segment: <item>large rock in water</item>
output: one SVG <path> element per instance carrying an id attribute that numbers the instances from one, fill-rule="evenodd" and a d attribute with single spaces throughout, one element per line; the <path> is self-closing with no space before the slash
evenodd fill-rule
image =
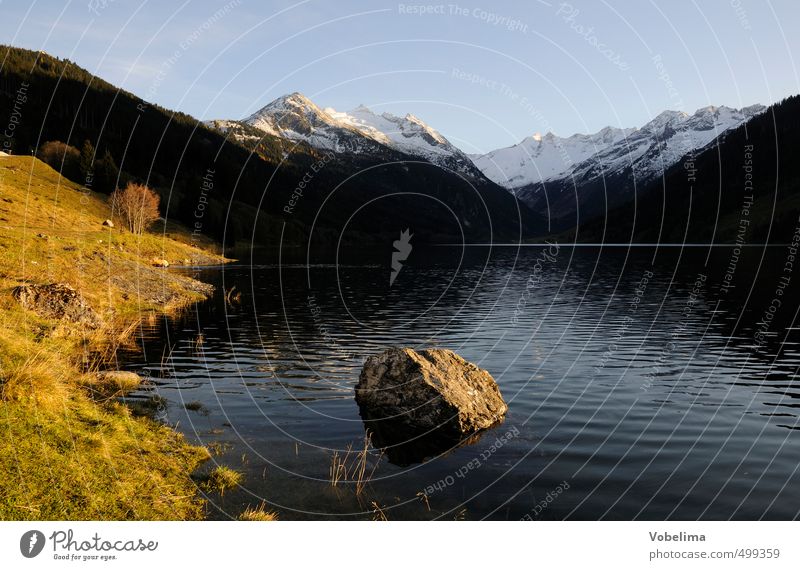
<path id="1" fill-rule="evenodd" d="M 408 348 L 390 348 L 381 354 L 367 358 L 355 389 L 357 402 L 368 429 L 378 436 L 378 445 L 403 446 L 406 452 L 416 445 L 422 446 L 419 455 L 425 455 L 445 446 L 463 442 L 472 435 L 501 421 L 508 409 L 495 381 L 489 373 L 447 349 L 430 349 L 418 351 Z"/>

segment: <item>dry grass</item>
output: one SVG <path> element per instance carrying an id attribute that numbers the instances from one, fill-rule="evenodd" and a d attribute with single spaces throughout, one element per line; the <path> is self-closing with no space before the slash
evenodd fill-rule
<path id="1" fill-rule="evenodd" d="M 329 479 L 332 486 L 336 487 L 339 483 L 347 478 L 348 464 L 348 459 L 352 451 L 352 445 L 348 445 L 346 452 L 342 455 L 336 449 L 332 455 L 331 464 L 329 470 Z"/>
<path id="2" fill-rule="evenodd" d="M 337 451 L 333 452 L 329 469 L 329 479 L 331 486 L 336 487 L 342 482 L 353 483 L 355 494 L 359 497 L 372 478 L 383 456 L 383 452 L 378 452 L 372 447 L 370 434 L 366 433 L 364 438 L 362 448 L 357 452 L 353 452 L 352 445 L 348 445 L 346 450 L 342 455 Z M 374 455 L 378 455 L 370 470 L 369 466 L 369 460 Z"/>
<path id="3" fill-rule="evenodd" d="M 373 508 L 373 520 L 380 521 L 389 521 L 385 513 L 381 507 L 376 501 L 371 501 L 371 505 Z"/>
<path id="4" fill-rule="evenodd" d="M 273 511 L 267 511 L 265 503 L 261 503 L 258 507 L 254 508 L 248 506 L 239 516 L 239 521 L 274 521 L 278 520 L 278 515 Z"/>
<path id="5" fill-rule="evenodd" d="M 371 451 L 371 438 L 368 431 L 364 438 L 362 450 L 357 454 L 354 473 L 356 495 L 360 495 L 363 491 L 366 485 L 372 478 L 381 460 L 383 454 L 381 451 L 377 459 L 374 463 L 372 468 L 367 474 L 368 462 Z"/>
<path id="6" fill-rule="evenodd" d="M 0 326 L 0 397 L 3 401 L 28 403 L 50 408 L 57 407 L 67 394 L 66 383 L 75 372 L 59 355 L 59 342 L 38 343 L 27 335 L 16 335 L 14 330 L 5 326 Z"/>
<path id="7" fill-rule="evenodd" d="M 112 398 L 101 404 L 89 396 L 97 386 L 92 372 L 126 342 L 142 317 L 178 307 L 203 297 L 203 287 L 188 277 L 150 267 L 151 258 L 219 264 L 223 258 L 191 244 L 191 234 L 171 224 L 163 232 L 136 236 L 123 229 L 102 227 L 103 220 L 111 217 L 107 197 L 83 190 L 31 156 L 0 158 L 0 519 L 194 519 L 203 517 L 204 508 L 190 475 L 209 455 L 207 450 L 187 444 L 180 435 L 143 417 L 137 417 Z M 102 320 L 105 326 L 93 331 L 72 323 L 43 318 L 20 307 L 9 292 L 20 283 L 66 283 L 77 289 Z"/>
<path id="8" fill-rule="evenodd" d="M 241 291 L 236 291 L 236 287 L 235 285 L 226 291 L 225 297 L 227 305 L 232 305 L 237 304 L 241 302 Z"/>
<path id="9" fill-rule="evenodd" d="M 416 494 L 416 496 L 424 503 L 426 507 L 428 512 L 431 510 L 428 496 L 425 492 L 421 491 Z"/>
<path id="10" fill-rule="evenodd" d="M 228 490 L 238 487 L 241 483 L 243 479 L 243 474 L 226 466 L 218 465 L 208 474 L 203 484 L 204 488 L 210 492 L 216 492 L 222 495 Z"/>
<path id="11" fill-rule="evenodd" d="M 60 409 L 22 403 L 0 402 L 3 423 L 0 441 L 0 471 L 4 479 L 0 484 L 0 519 L 79 519 L 83 520 L 166 519 L 184 520 L 202 518 L 204 514 L 202 502 L 198 500 L 195 486 L 188 475 L 209 457 L 205 449 L 188 445 L 181 436 L 170 429 L 145 419 L 132 417 L 127 408 L 119 404 L 99 406 L 77 390 L 62 400 Z"/>
<path id="12" fill-rule="evenodd" d="M 224 261 L 221 256 L 208 252 L 214 245 L 200 237 L 199 248 L 192 245 L 192 234 L 174 224 L 156 225 L 151 233 L 136 235 L 120 227 L 110 228 L 102 226 L 102 221 L 112 217 L 107 196 L 83 190 L 37 159 L 31 157 L 16 156 L 0 159 L 0 289 L 24 282 L 38 283 L 65 282 L 76 288 L 105 319 L 128 325 L 143 312 L 152 309 L 160 311 L 170 304 L 179 305 L 201 297 L 193 289 L 191 279 L 150 267 L 152 258 L 162 258 L 174 263 L 218 264 Z"/>
<path id="13" fill-rule="evenodd" d="M 203 403 L 199 401 L 191 401 L 185 403 L 184 406 L 186 410 L 200 413 L 204 415 L 208 415 L 209 411 Z"/>

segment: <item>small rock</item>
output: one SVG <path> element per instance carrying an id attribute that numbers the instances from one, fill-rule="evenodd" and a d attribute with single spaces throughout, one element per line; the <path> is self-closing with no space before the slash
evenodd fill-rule
<path id="1" fill-rule="evenodd" d="M 170 266 L 170 264 L 168 260 L 159 258 L 153 258 L 152 261 L 152 265 L 155 267 L 163 267 L 165 268 Z"/>
<path id="2" fill-rule="evenodd" d="M 111 370 L 97 372 L 98 381 L 115 383 L 119 385 L 135 385 L 137 386 L 141 384 L 141 378 L 138 374 L 129 371 Z"/>
<path id="3" fill-rule="evenodd" d="M 95 391 L 105 396 L 123 395 L 137 389 L 143 383 L 141 377 L 134 372 L 126 371 L 111 370 L 98 372 L 96 376 L 96 383 L 93 387 Z"/>
<path id="4" fill-rule="evenodd" d="M 109 219 L 107 219 L 102 222 L 102 225 L 106 227 L 113 228 L 115 227 L 113 221 Z"/>

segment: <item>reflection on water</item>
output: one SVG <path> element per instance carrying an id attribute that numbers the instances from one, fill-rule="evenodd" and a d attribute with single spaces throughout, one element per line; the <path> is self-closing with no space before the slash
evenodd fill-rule
<path id="1" fill-rule="evenodd" d="M 126 356 L 128 367 L 151 375 L 152 389 L 131 396 L 135 400 L 157 395 L 167 400 L 166 419 L 195 441 L 220 443 L 225 452 L 214 458 L 247 473 L 243 489 L 213 498 L 212 518 L 225 518 L 264 500 L 284 518 L 374 518 L 378 508 L 388 518 L 596 519 L 797 518 L 800 507 L 794 499 L 800 479 L 800 386 L 795 378 L 800 356 L 795 319 L 799 303 L 792 282 L 777 294 L 786 252 L 782 248 L 746 250 L 731 274 L 730 249 L 609 250 L 550 248 L 554 251 L 475 248 L 463 255 L 461 249 L 414 250 L 393 284 L 389 282 L 391 252 L 340 252 L 339 265 L 326 258 L 279 266 L 242 264 L 200 272 L 200 278 L 218 285 L 216 297 L 175 319 L 166 319 L 142 330 L 141 351 Z M 510 410 L 505 421 L 476 440 L 420 463 L 398 466 L 376 452 L 364 456 L 372 480 L 358 496 L 352 483 L 329 484 L 332 453 L 361 448 L 365 429 L 352 393 L 364 358 L 391 345 L 450 348 L 494 374 Z M 570 486 L 545 508 L 533 508 L 565 481 Z M 243 294 L 239 304 L 226 303 L 223 292 L 233 286 Z"/>

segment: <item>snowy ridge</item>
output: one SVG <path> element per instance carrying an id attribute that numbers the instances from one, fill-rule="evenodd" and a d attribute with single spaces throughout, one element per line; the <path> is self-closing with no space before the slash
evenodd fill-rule
<path id="1" fill-rule="evenodd" d="M 527 138 L 516 145 L 472 157 L 475 164 L 488 178 L 505 187 L 514 190 L 544 182 L 570 178 L 584 180 L 632 168 L 638 182 L 645 182 L 660 174 L 690 152 L 704 148 L 725 132 L 736 127 L 766 109 L 761 105 L 755 105 L 738 110 L 723 106 L 701 108 L 691 115 L 678 111 L 664 111 L 641 128 L 623 129 L 607 127 L 592 135 L 577 134 L 565 139 L 549 133 L 543 137 L 536 135 Z"/>
<path id="2" fill-rule="evenodd" d="M 295 141 L 303 141 L 316 148 L 336 152 L 367 153 L 380 152 L 383 142 L 363 136 L 359 131 L 333 117 L 328 111 L 321 109 L 301 93 L 296 92 L 276 99 L 241 122 L 268 134 Z"/>
<path id="3" fill-rule="evenodd" d="M 335 119 L 390 147 L 410 155 L 422 157 L 435 164 L 458 171 L 469 173 L 474 167 L 470 158 L 437 131 L 412 114 L 400 117 L 388 113 L 376 114 L 362 104 L 350 112 L 338 112 L 332 109 L 326 109 Z"/>
<path id="4" fill-rule="evenodd" d="M 241 123 L 237 121 L 227 120 L 210 120 L 203 123 L 209 127 L 220 131 L 240 142 L 257 142 L 261 137 L 246 131 Z"/>
<path id="5" fill-rule="evenodd" d="M 377 114 L 362 104 L 347 113 L 330 108 L 323 109 L 298 92 L 278 98 L 242 121 L 208 121 L 209 125 L 243 141 L 255 139 L 254 130 L 290 141 L 307 143 L 313 147 L 342 154 L 370 156 L 392 160 L 391 150 L 426 161 L 471 177 L 486 178 L 510 190 L 531 204 L 541 182 L 564 184 L 578 181 L 582 184 L 613 174 L 633 175 L 637 183 L 643 183 L 661 174 L 688 153 L 705 148 L 726 132 L 765 110 L 763 105 L 755 105 L 739 109 L 709 106 L 699 109 L 691 115 L 680 111 L 665 110 L 640 128 L 623 128 L 607 127 L 593 134 L 575 134 L 569 137 L 560 137 L 551 133 L 526 137 L 518 144 L 479 155 L 467 155 L 451 143 L 440 133 L 412 114 L 402 117 L 387 113 Z"/>
<path id="6" fill-rule="evenodd" d="M 636 130 L 607 127 L 592 135 L 577 134 L 564 138 L 548 133 L 543 136 L 538 133 L 524 139 L 516 145 L 509 147 L 495 150 L 483 155 L 473 155 L 473 162 L 489 179 L 509 189 L 517 188 L 540 182 L 565 176 L 574 165 L 623 140 Z"/>
<path id="7" fill-rule="evenodd" d="M 448 141 L 445 137 L 412 114 L 400 117 L 388 113 L 376 114 L 362 104 L 350 112 L 341 112 L 331 108 L 322 109 L 301 93 L 293 93 L 276 99 L 241 122 L 219 120 L 206 123 L 238 138 L 245 136 L 234 128 L 237 124 L 245 124 L 267 134 L 294 141 L 303 141 L 316 148 L 340 153 L 378 155 L 388 148 L 469 176 L 482 176 L 468 156 Z"/>

